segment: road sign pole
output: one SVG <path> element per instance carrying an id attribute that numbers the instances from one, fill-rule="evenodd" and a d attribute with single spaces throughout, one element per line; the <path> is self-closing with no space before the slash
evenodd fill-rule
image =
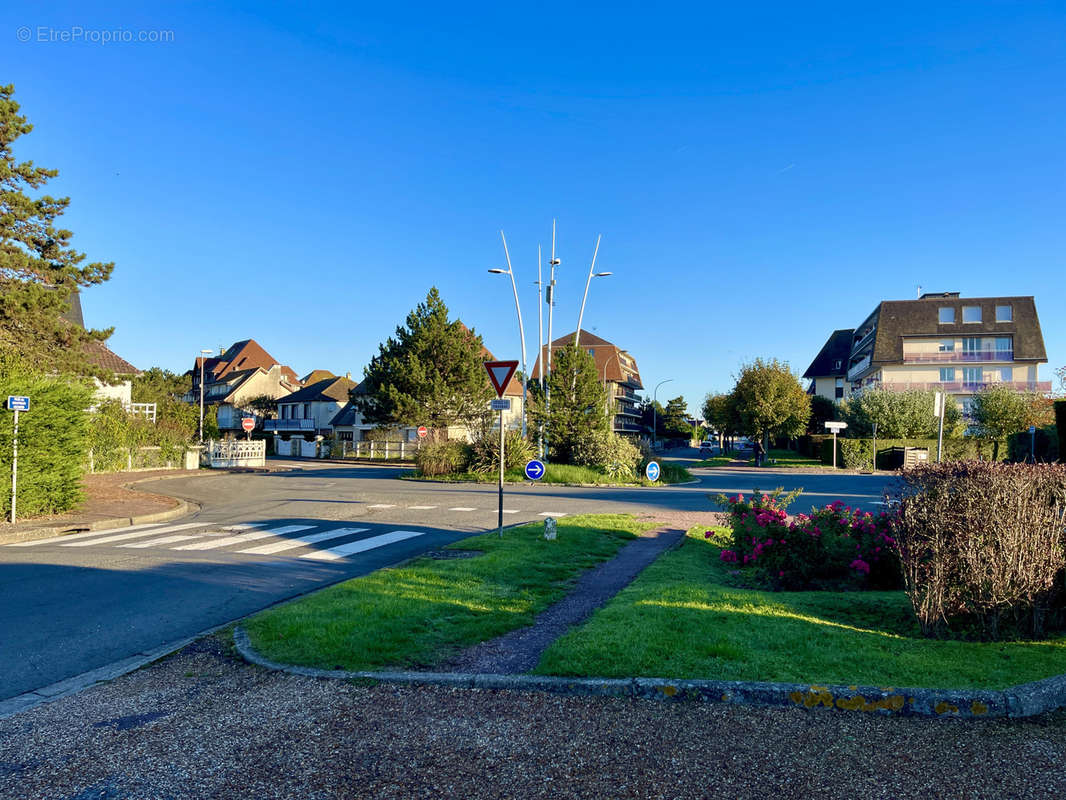
<path id="1" fill-rule="evenodd" d="M 834 469 L 837 467 L 837 430 L 833 428 L 833 461 L 832 465 Z"/>
<path id="2" fill-rule="evenodd" d="M 18 436 L 19 420 L 19 409 L 14 409 L 13 436 L 13 450 L 12 473 L 11 503 L 10 520 L 13 525 L 16 521 L 16 505 L 17 483 Z"/>
<path id="3" fill-rule="evenodd" d="M 499 471 L 498 494 L 499 498 L 498 517 L 498 536 L 502 538 L 503 516 L 503 486 L 505 457 L 504 412 L 502 409 L 499 413 L 500 435 Z"/>
<path id="4" fill-rule="evenodd" d="M 937 458 L 937 463 L 941 463 L 942 459 L 943 443 L 943 434 L 945 413 L 946 401 L 946 394 L 939 392 L 939 414 L 938 435 Z"/>

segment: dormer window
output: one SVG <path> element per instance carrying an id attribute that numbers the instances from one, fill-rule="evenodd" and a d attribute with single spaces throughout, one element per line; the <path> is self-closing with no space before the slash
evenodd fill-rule
<path id="1" fill-rule="evenodd" d="M 1013 321 L 1012 309 L 1012 305 L 997 305 L 995 310 L 996 312 L 996 322 L 1009 322 Z"/>
<path id="2" fill-rule="evenodd" d="M 842 366 L 842 361 L 837 359 L 834 363 L 834 369 L 837 371 L 841 370 Z"/>
<path id="3" fill-rule="evenodd" d="M 938 311 L 938 320 L 939 324 L 953 324 L 955 321 L 955 309 L 952 307 L 941 307 Z"/>
<path id="4" fill-rule="evenodd" d="M 962 320 L 964 324 L 969 323 L 980 323 L 982 320 L 982 312 L 980 306 L 964 306 L 962 310 Z"/>

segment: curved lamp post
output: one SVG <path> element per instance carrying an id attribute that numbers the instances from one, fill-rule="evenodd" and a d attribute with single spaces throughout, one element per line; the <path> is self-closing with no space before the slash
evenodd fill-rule
<path id="1" fill-rule="evenodd" d="M 514 294 L 520 334 L 521 344 L 523 379 L 523 403 L 521 425 L 521 433 L 524 440 L 527 432 L 526 425 L 527 386 L 528 382 L 526 348 L 524 334 L 524 329 L 515 279 L 504 234 L 501 229 L 501 236 L 508 266 L 506 270 L 495 268 L 487 270 L 493 274 L 505 274 L 510 277 Z"/>
<path id="2" fill-rule="evenodd" d="M 207 349 L 201 349 L 200 392 L 200 403 L 199 426 L 199 441 L 202 446 L 204 440 L 203 435 L 204 407 L 204 372 L 206 357 L 213 354 L 213 350 Z"/>
<path id="3" fill-rule="evenodd" d="M 667 379 L 657 384 L 653 392 L 653 404 L 652 408 L 653 412 L 653 421 L 652 430 L 653 438 L 652 449 L 654 450 L 657 443 L 657 430 L 656 407 L 655 407 L 657 392 L 658 388 L 668 382 L 670 382 L 674 379 Z"/>
<path id="4" fill-rule="evenodd" d="M 580 308 L 578 324 L 574 341 L 576 347 L 579 343 L 579 339 L 581 328 L 583 321 L 583 314 L 587 299 L 589 290 L 589 286 L 593 277 L 604 277 L 612 275 L 612 272 L 594 272 L 596 259 L 602 235 L 598 235 L 594 253 L 586 283 L 582 303 Z"/>

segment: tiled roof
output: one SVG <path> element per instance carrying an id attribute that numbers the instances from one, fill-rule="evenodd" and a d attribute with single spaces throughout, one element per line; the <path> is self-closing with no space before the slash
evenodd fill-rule
<path id="1" fill-rule="evenodd" d="M 116 375 L 129 376 L 139 375 L 141 371 L 127 361 L 116 354 L 101 342 L 94 341 L 85 343 L 84 350 L 87 358 L 93 365 L 112 372 Z"/>
<path id="2" fill-rule="evenodd" d="M 841 329 L 833 332 L 804 374 L 803 378 L 828 377 L 843 376 L 847 374 L 849 357 L 852 349 L 854 329 Z M 836 369 L 835 362 L 840 361 L 840 367 Z"/>
<path id="3" fill-rule="evenodd" d="M 591 350 L 599 377 L 608 381 L 628 385 L 635 389 L 644 389 L 636 362 L 630 354 L 608 341 L 582 329 L 579 336 L 579 345 L 582 349 Z M 551 346 L 553 352 L 571 345 L 575 338 L 572 332 L 553 341 Z M 530 378 L 536 378 L 538 371 L 542 356 L 546 362 L 547 347 L 546 344 L 534 365 Z"/>
<path id="4" fill-rule="evenodd" d="M 355 389 L 357 384 L 352 380 L 344 377 L 327 379 L 317 382 L 279 400 L 279 403 L 289 403 L 323 401 L 335 401 L 344 404 L 348 402 L 351 390 Z"/>

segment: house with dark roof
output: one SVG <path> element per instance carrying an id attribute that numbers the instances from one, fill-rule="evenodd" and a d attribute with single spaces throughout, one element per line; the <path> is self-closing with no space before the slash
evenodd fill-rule
<path id="1" fill-rule="evenodd" d="M 851 384 L 847 381 L 848 364 L 852 345 L 853 329 L 840 329 L 832 333 L 802 377 L 809 380 L 808 394 L 821 396 L 836 402 L 845 398 L 850 394 Z"/>
<path id="2" fill-rule="evenodd" d="M 316 457 L 321 455 L 321 441 L 333 435 L 333 422 L 341 410 L 349 404 L 350 395 L 357 385 L 349 376 L 326 378 L 303 388 L 279 400 L 277 419 L 264 422 L 264 431 L 274 434 L 275 454 L 303 457 Z"/>
<path id="3" fill-rule="evenodd" d="M 881 301 L 852 333 L 845 380 L 855 391 L 874 386 L 892 389 L 938 389 L 956 398 L 968 416 L 973 393 L 994 383 L 1020 391 L 1051 392 L 1051 382 L 1039 380 L 1040 366 L 1048 362 L 1034 296 L 963 298 L 959 292 L 924 293 L 917 300 Z"/>
<path id="4" fill-rule="evenodd" d="M 641 432 L 638 391 L 644 390 L 635 359 L 628 353 L 609 341 L 582 329 L 577 344 L 593 356 L 597 373 L 614 403 L 613 431 L 622 434 L 637 435 Z M 537 358 L 530 380 L 538 380 L 542 374 L 547 375 L 547 363 L 548 345 L 544 345 Z M 553 353 L 574 343 L 575 333 L 571 332 L 551 342 L 550 346 Z"/>

